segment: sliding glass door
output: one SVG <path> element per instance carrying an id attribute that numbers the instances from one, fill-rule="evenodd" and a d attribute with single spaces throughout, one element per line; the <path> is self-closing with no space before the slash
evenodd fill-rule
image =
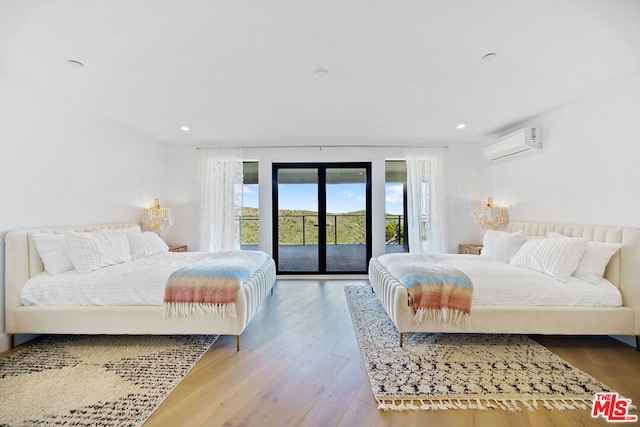
<path id="1" fill-rule="evenodd" d="M 273 164 L 274 256 L 280 273 L 365 273 L 371 256 L 370 193 L 370 163 L 340 163 L 336 164 Z"/>
<path id="2" fill-rule="evenodd" d="M 318 272 L 320 268 L 319 255 L 319 235 L 320 219 L 318 215 L 318 190 L 319 170 L 317 167 L 274 166 L 274 192 L 273 201 L 274 211 L 273 215 L 274 221 L 274 258 L 277 262 L 278 272 Z"/>

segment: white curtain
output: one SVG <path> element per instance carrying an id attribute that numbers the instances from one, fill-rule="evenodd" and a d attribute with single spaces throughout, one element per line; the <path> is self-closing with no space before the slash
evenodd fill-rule
<path id="1" fill-rule="evenodd" d="M 445 209 L 445 196 L 443 178 L 443 148 L 408 148 L 404 150 L 407 166 L 407 210 L 409 251 L 416 253 L 443 253 L 447 252 L 446 241 L 446 233 L 447 227 Z"/>
<path id="2" fill-rule="evenodd" d="M 236 250 L 240 248 L 240 220 L 242 208 L 243 161 L 241 149 L 201 149 L 200 154 L 200 215 L 199 242 L 200 250 L 210 252 Z"/>

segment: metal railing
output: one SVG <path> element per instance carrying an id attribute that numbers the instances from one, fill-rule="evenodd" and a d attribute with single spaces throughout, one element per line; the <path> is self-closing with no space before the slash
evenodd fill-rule
<path id="1" fill-rule="evenodd" d="M 387 214 L 385 218 L 385 242 L 387 245 L 394 244 L 399 245 L 403 245 L 405 240 L 404 231 L 404 215 L 391 215 Z"/>
<path id="2" fill-rule="evenodd" d="M 366 215 L 349 214 L 327 214 L 327 244 L 366 244 Z M 288 235 L 280 235 L 279 245 L 318 245 L 318 214 L 301 214 L 299 215 L 283 215 L 278 218 L 280 228 L 292 230 Z M 386 215 L 386 221 L 385 240 L 387 245 L 402 245 L 404 241 L 403 233 L 404 227 L 404 215 Z M 240 216 L 240 222 L 242 241 L 242 245 L 258 245 L 258 216 Z"/>

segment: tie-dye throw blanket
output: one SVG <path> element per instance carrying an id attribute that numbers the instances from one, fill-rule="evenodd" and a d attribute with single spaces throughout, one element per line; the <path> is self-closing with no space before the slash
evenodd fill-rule
<path id="1" fill-rule="evenodd" d="M 235 302 L 237 294 L 242 284 L 259 268 L 267 261 L 269 255 L 263 252 L 255 251 L 231 251 L 214 253 L 202 260 L 181 268 L 172 273 L 167 282 L 165 290 L 164 305 L 165 317 L 174 316 L 190 316 L 197 310 L 220 317 L 236 317 Z"/>
<path id="2" fill-rule="evenodd" d="M 471 311 L 472 294 L 473 290 L 472 282 L 466 274 L 434 256 L 422 254 L 408 254 L 390 254 L 379 257 L 380 261 L 395 278 L 407 289 L 409 297 L 409 304 L 415 314 L 415 323 L 424 323 L 430 321 L 437 321 L 464 324 L 468 322 Z"/>

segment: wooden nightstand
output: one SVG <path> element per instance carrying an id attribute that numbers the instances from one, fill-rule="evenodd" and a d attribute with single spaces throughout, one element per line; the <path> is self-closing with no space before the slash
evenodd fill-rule
<path id="1" fill-rule="evenodd" d="M 469 254 L 480 255 L 483 245 L 479 244 L 459 244 L 459 254 Z"/>
<path id="2" fill-rule="evenodd" d="M 169 247 L 169 251 L 172 252 L 187 252 L 187 246 L 185 245 L 168 245 Z"/>

